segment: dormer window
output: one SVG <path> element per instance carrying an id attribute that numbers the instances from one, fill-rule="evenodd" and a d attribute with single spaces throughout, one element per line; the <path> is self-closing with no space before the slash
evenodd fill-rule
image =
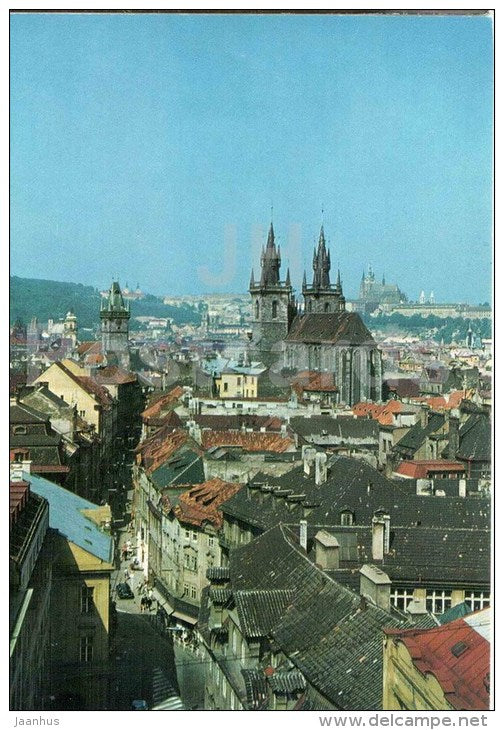
<path id="1" fill-rule="evenodd" d="M 26 435 L 27 431 L 26 426 L 22 425 L 18 425 L 13 427 L 13 434 L 16 435 Z"/>
<path id="2" fill-rule="evenodd" d="M 354 524 L 354 514 L 350 509 L 346 509 L 341 511 L 340 516 L 340 524 L 343 526 L 350 526 Z"/>

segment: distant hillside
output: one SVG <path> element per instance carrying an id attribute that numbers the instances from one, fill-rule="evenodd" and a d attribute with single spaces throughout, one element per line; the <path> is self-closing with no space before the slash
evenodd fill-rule
<path id="1" fill-rule="evenodd" d="M 71 308 L 76 314 L 79 328 L 98 327 L 101 298 L 98 290 L 93 287 L 74 283 L 14 277 L 10 278 L 10 324 L 19 319 L 27 325 L 34 316 L 43 324 L 50 318 L 57 320 L 64 317 Z M 198 324 L 201 318 L 196 308 L 189 305 L 178 307 L 166 305 L 156 297 L 148 295 L 143 300 L 131 302 L 131 317 L 142 316 L 171 317 L 176 324 L 191 323 Z"/>

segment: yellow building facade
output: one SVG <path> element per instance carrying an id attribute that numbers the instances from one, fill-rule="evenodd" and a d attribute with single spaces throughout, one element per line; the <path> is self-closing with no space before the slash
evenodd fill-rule
<path id="1" fill-rule="evenodd" d="M 54 363 L 36 379 L 34 383 L 47 383 L 49 389 L 68 404 L 76 407 L 78 415 L 95 428 L 96 432 L 100 435 L 102 428 L 102 411 L 96 395 L 85 388 L 78 378 L 87 374 L 73 371 L 82 370 L 76 363 L 72 363 L 70 367 L 66 367 L 72 362 L 67 360 Z"/>
<path id="2" fill-rule="evenodd" d="M 404 644 L 393 637 L 386 637 L 384 644 L 384 654 L 383 677 L 384 686 L 383 695 L 383 710 L 426 710 L 449 711 L 454 709 L 446 700 L 443 689 L 433 674 L 424 675 L 414 666 L 412 658 Z"/>

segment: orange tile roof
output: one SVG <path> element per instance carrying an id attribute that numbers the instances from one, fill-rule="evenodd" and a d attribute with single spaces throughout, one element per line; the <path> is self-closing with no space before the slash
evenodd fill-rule
<path id="1" fill-rule="evenodd" d="M 208 431 L 204 430 L 201 435 L 202 437 L 202 446 L 205 450 L 215 446 L 226 447 L 240 447 L 244 450 L 253 452 L 258 451 L 269 451 L 279 453 L 285 452 L 295 445 L 291 437 L 283 437 L 277 433 L 267 432 L 268 433 L 256 432 L 224 431 Z"/>
<path id="2" fill-rule="evenodd" d="M 206 482 L 194 486 L 179 497 L 179 503 L 173 510 L 175 515 L 180 522 L 201 527 L 205 521 L 210 522 L 217 530 L 221 527 L 223 519 L 222 514 L 218 509 L 220 505 L 235 494 L 243 485 L 236 483 L 225 482 L 217 477 Z"/>
<path id="3" fill-rule="evenodd" d="M 176 403 L 184 393 L 184 389 L 180 386 L 176 386 L 166 394 L 161 395 L 157 400 L 142 412 L 142 418 L 147 419 L 159 416 L 162 410 Z"/>
<path id="4" fill-rule="evenodd" d="M 153 436 L 142 443 L 137 449 L 140 460 L 147 474 L 150 474 L 169 459 L 175 452 L 189 440 L 187 432 L 181 429 L 173 430 L 165 427 L 157 431 Z"/>
<path id="5" fill-rule="evenodd" d="M 383 405 L 365 402 L 359 402 L 353 406 L 353 412 L 355 416 L 362 417 L 369 417 L 374 419 L 383 425 L 393 425 L 393 413 L 400 413 L 403 409 L 403 402 L 392 399 L 387 403 Z"/>

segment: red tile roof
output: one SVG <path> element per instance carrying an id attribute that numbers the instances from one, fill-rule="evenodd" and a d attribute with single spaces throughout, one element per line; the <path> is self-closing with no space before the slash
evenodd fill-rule
<path id="1" fill-rule="evenodd" d="M 111 365 L 98 369 L 94 374 L 95 381 L 101 384 L 115 384 L 120 385 L 122 384 L 133 383 L 137 381 L 137 376 L 133 373 L 125 370 L 115 365 Z"/>
<path id="2" fill-rule="evenodd" d="M 181 429 L 172 430 L 164 426 L 152 436 L 137 447 L 139 458 L 147 474 L 150 474 L 169 459 L 175 452 L 189 440 L 187 432 Z"/>
<path id="3" fill-rule="evenodd" d="M 393 414 L 401 412 L 404 407 L 402 402 L 397 400 L 392 399 L 387 403 L 383 405 L 379 405 L 374 403 L 360 402 L 353 406 L 353 412 L 356 417 L 370 417 L 377 421 L 382 425 L 392 425 L 394 421 L 393 418 Z"/>
<path id="4" fill-rule="evenodd" d="M 180 386 L 177 386 L 167 393 L 161 396 L 152 404 L 140 414 L 144 420 L 159 416 L 163 409 L 167 409 L 177 403 L 184 393 L 184 389 Z"/>
<path id="5" fill-rule="evenodd" d="M 480 617 L 483 625 L 488 626 L 489 608 L 476 613 L 434 628 L 425 630 L 410 629 L 404 631 L 400 629 L 386 629 L 385 633 L 394 637 L 402 642 L 408 651 L 416 668 L 424 675 L 431 674 L 435 676 L 444 692 L 446 699 L 455 710 L 489 710 L 490 643 L 485 637 L 467 622 Z"/>
<path id="6" fill-rule="evenodd" d="M 234 495 L 242 486 L 241 484 L 225 482 L 217 477 L 208 481 L 193 487 L 179 496 L 179 504 L 172 510 L 180 522 L 201 527 L 205 521 L 210 522 L 217 530 L 221 527 L 223 519 L 222 514 L 218 509 L 220 505 Z"/>
<path id="7" fill-rule="evenodd" d="M 269 451 L 279 453 L 284 452 L 294 447 L 294 441 L 289 437 L 283 437 L 275 433 L 228 431 L 208 431 L 204 430 L 201 435 L 203 448 L 206 449 L 217 446 L 224 447 L 240 447 L 244 450 L 253 452 L 260 451 Z"/>
<path id="8" fill-rule="evenodd" d="M 407 477 L 421 479 L 439 473 L 455 473 L 462 475 L 466 469 L 465 465 L 458 461 L 440 460 L 421 460 L 415 461 L 411 460 L 401 461 L 395 472 Z"/>

